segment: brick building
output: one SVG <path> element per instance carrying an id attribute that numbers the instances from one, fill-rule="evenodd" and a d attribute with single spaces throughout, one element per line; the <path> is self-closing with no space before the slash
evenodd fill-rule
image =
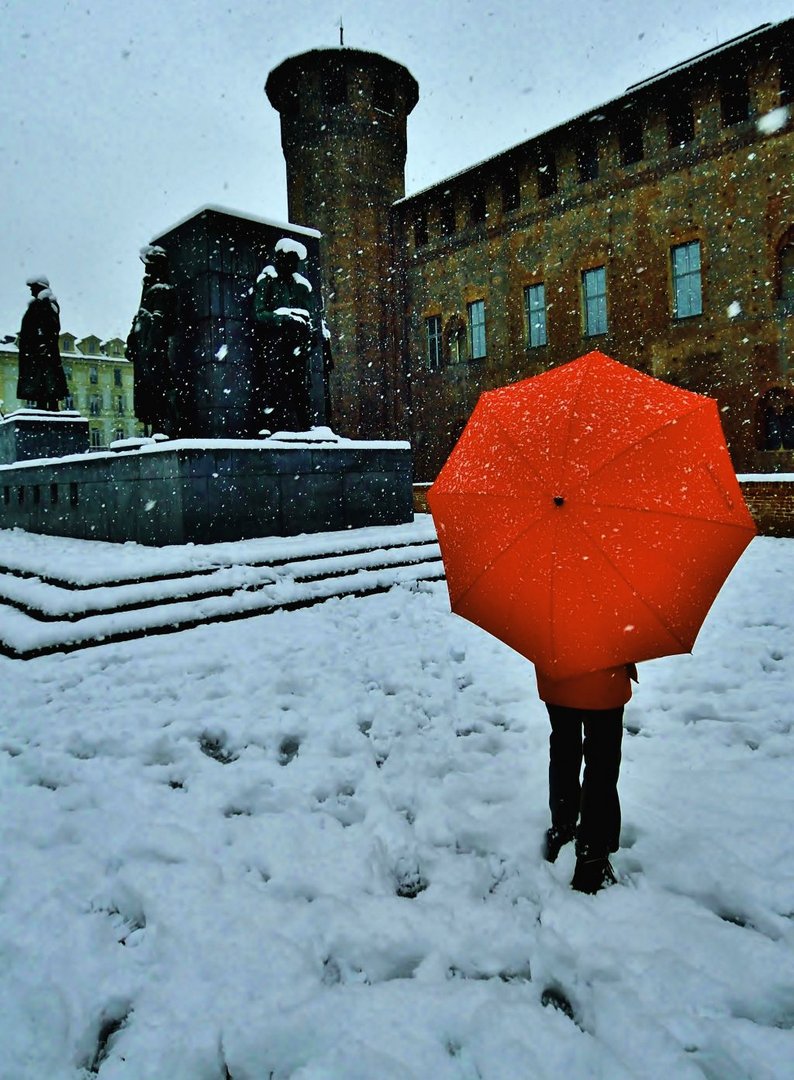
<path id="1" fill-rule="evenodd" d="M 291 218 L 324 233 L 326 307 L 335 342 L 334 424 L 344 435 L 409 437 L 414 445 L 417 480 L 433 479 L 482 391 L 539 372 L 595 348 L 666 380 L 718 398 L 737 471 L 775 472 L 794 468 L 794 29 L 793 19 L 761 27 L 628 89 L 624 95 L 407 198 L 403 197 L 407 117 L 418 99 L 418 86 L 404 67 L 374 54 L 344 48 L 313 51 L 283 62 L 268 78 L 266 93 L 281 115 Z"/>

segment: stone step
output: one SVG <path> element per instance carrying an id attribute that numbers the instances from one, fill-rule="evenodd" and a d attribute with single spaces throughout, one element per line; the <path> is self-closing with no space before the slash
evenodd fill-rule
<path id="1" fill-rule="evenodd" d="M 33 574 L 30 559 L 25 567 L 0 565 L 0 652 L 11 658 L 27 659 L 59 651 L 68 651 L 158 633 L 175 632 L 215 621 L 226 621 L 308 606 L 336 597 L 372 595 L 403 584 L 414 588 L 419 582 L 442 580 L 444 575 L 437 542 L 407 535 L 402 543 L 356 545 L 350 534 L 345 535 L 346 551 L 320 550 L 319 536 L 309 548 L 309 558 L 300 550 L 293 559 L 282 541 L 280 557 L 203 569 L 193 573 L 179 572 L 136 579 L 120 577 L 103 585 L 78 584 L 57 577 Z"/>

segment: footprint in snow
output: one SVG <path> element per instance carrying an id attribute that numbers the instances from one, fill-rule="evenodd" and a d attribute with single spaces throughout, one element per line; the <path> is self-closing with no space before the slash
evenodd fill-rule
<path id="1" fill-rule="evenodd" d="M 288 736 L 283 738 L 279 748 L 279 763 L 283 766 L 288 765 L 298 755 L 301 744 L 300 739 L 296 736 Z"/>

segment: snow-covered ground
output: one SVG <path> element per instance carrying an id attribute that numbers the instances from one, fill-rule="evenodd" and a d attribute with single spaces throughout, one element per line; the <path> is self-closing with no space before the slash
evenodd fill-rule
<path id="1" fill-rule="evenodd" d="M 4 1080 L 75 1080 L 86 1077 L 168 1080 L 624 1080 L 779 1080 L 794 1076 L 794 541 L 759 538 L 747 550 L 708 618 L 693 656 L 648 663 L 625 719 L 622 847 L 614 861 L 622 883 L 592 898 L 571 892 L 572 850 L 550 867 L 538 855 L 546 817 L 547 722 L 528 662 L 449 612 L 444 582 L 399 586 L 388 593 L 24 662 L 0 659 L 0 1077 Z M 552 1002 L 568 999 L 574 1019 Z"/>

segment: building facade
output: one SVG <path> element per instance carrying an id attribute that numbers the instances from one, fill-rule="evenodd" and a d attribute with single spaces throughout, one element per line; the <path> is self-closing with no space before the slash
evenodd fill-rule
<path id="1" fill-rule="evenodd" d="M 106 447 L 113 441 L 138 436 L 142 430 L 134 414 L 134 367 L 125 357 L 125 344 L 120 338 L 103 342 L 93 335 L 77 340 L 73 334 L 64 332 L 59 335 L 59 349 L 70 395 L 61 404 L 64 409 L 74 409 L 89 419 L 89 437 L 92 448 Z M 0 408 L 5 415 L 29 404 L 16 398 L 18 359 L 16 342 L 0 345 Z"/>
<path id="2" fill-rule="evenodd" d="M 419 193 L 383 205 L 400 184 L 404 147 L 388 161 L 393 185 L 369 185 L 367 199 L 382 203 L 362 237 L 359 291 L 368 302 L 338 296 L 333 269 L 324 271 L 328 319 L 337 340 L 334 392 L 335 425 L 344 435 L 409 437 L 414 445 L 417 480 L 432 480 L 454 444 L 481 393 L 597 349 L 658 377 L 718 399 L 735 466 L 741 472 L 772 472 L 794 466 L 794 19 L 753 31 L 629 89 L 620 97 Z M 329 251 L 353 219 L 348 209 L 374 157 L 381 163 L 380 133 L 368 144 L 368 131 L 379 129 L 385 101 L 376 104 L 375 82 L 363 79 L 357 50 L 320 50 L 286 62 L 314 79 L 310 100 L 294 106 L 286 125 L 284 99 L 267 91 L 280 112 L 290 191 L 309 172 L 317 181 L 302 202 L 289 205 L 292 218 L 326 231 Z M 354 111 L 358 119 L 354 146 L 333 142 L 334 170 L 323 165 L 330 147 L 312 135 L 318 116 L 333 117 L 340 130 Z M 399 128 L 416 102 L 405 69 L 395 77 L 389 124 Z M 307 135 L 299 161 L 285 148 Z M 338 331 L 355 324 L 355 338 Z M 333 66 L 333 90 L 325 85 Z"/>

